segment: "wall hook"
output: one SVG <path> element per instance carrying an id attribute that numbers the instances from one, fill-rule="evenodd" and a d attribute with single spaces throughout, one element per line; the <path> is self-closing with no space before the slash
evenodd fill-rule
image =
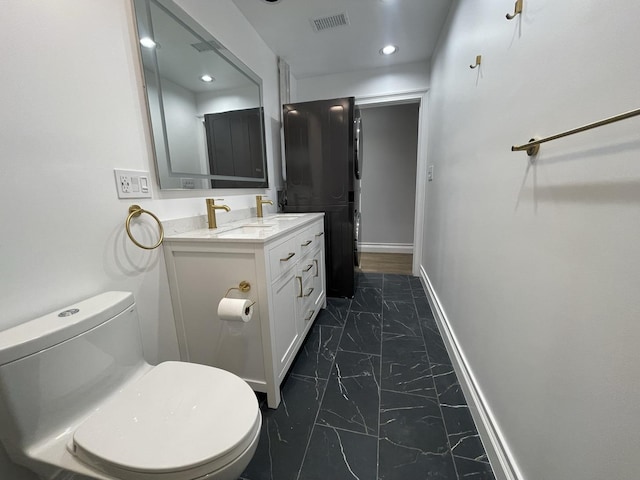
<path id="1" fill-rule="evenodd" d="M 516 0 L 515 5 L 514 14 L 506 14 L 506 19 L 511 20 L 517 16 L 518 15 L 522 13 L 523 5 L 523 0 Z"/>
<path id="2" fill-rule="evenodd" d="M 476 57 L 476 61 L 475 65 L 472 65 L 468 66 L 472 69 L 476 69 L 475 68 L 481 65 L 481 55 L 477 55 Z"/>

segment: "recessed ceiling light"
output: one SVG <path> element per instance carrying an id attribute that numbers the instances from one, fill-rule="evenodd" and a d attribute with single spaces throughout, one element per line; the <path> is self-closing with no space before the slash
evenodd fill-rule
<path id="1" fill-rule="evenodd" d="M 144 37 L 140 39 L 140 44 L 145 47 L 148 48 L 153 48 L 156 46 L 156 42 L 152 39 L 149 37 Z"/>
<path id="2" fill-rule="evenodd" d="M 200 77 L 200 80 L 206 83 L 210 83 L 214 81 L 215 79 L 211 75 L 205 74 Z"/>
<path id="3" fill-rule="evenodd" d="M 380 50 L 380 54 L 385 55 L 390 55 L 395 53 L 398 51 L 398 47 L 394 45 L 387 45 Z"/>
<path id="4" fill-rule="evenodd" d="M 281 0 L 262 0 L 266 3 L 273 4 L 280 3 Z"/>

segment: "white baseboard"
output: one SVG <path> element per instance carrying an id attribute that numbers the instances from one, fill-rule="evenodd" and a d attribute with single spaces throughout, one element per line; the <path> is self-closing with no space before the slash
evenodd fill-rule
<path id="1" fill-rule="evenodd" d="M 420 277 L 433 313 L 447 350 L 451 359 L 461 387 L 464 393 L 493 470 L 497 480 L 525 480 L 518 468 L 514 458 L 477 382 L 454 333 L 441 303 L 424 268 L 420 266 Z"/>
<path id="2" fill-rule="evenodd" d="M 360 251 L 364 253 L 394 253 L 413 254 L 413 244 L 397 243 L 362 243 L 360 246 Z"/>

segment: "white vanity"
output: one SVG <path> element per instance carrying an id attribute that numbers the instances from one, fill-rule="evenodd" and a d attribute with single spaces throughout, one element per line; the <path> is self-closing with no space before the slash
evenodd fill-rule
<path id="1" fill-rule="evenodd" d="M 303 214 L 282 214 L 236 221 L 215 229 L 203 229 L 165 237 L 164 249 L 179 346 L 182 360 L 214 366 L 233 372 L 245 380 L 255 391 L 266 392 L 269 407 L 276 408 L 280 401 L 280 385 L 320 309 L 326 307 L 323 212 Z M 217 312 L 218 304 L 228 292 L 228 297 L 250 299 L 255 302 L 252 319 L 248 322 L 219 320 Z M 247 292 L 228 290 L 243 281 L 249 282 L 251 289 Z"/>

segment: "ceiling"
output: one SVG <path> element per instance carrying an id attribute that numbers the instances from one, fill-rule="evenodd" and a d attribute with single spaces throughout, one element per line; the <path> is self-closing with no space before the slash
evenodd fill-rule
<path id="1" fill-rule="evenodd" d="M 413 62 L 429 61 L 453 0 L 282 0 L 272 3 L 261 0 L 232 0 L 271 49 L 288 63 L 294 76 L 299 78 L 373 68 Z M 346 13 L 349 24 L 315 32 L 310 19 L 341 14 Z M 399 51 L 391 56 L 382 56 L 378 51 L 388 43 L 399 46 Z"/>
<path id="2" fill-rule="evenodd" d="M 155 48 L 140 48 L 144 68 L 153 71 L 158 69 L 162 78 L 170 81 L 194 93 L 249 88 L 255 88 L 256 103 L 259 103 L 259 95 L 258 84 L 238 69 L 220 53 L 222 49 L 211 35 L 203 37 L 197 32 L 193 21 L 188 25 L 176 17 L 174 13 L 154 3 L 135 2 L 139 33 L 140 37 L 151 36 L 157 43 Z M 211 74 L 216 80 L 211 83 L 204 83 L 200 77 L 205 74 Z"/>

